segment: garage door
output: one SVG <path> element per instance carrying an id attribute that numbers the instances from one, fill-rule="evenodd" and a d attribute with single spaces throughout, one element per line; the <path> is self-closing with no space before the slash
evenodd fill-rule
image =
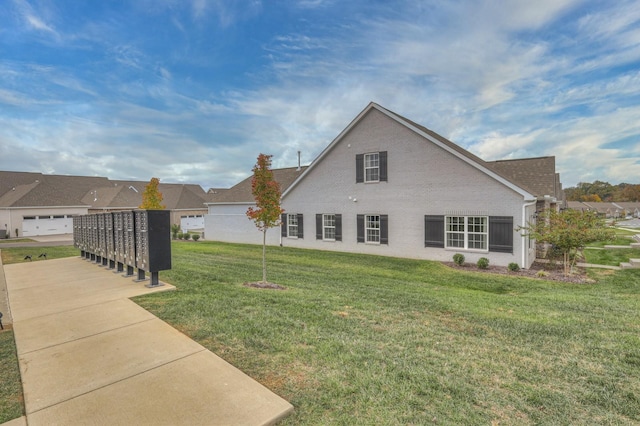
<path id="1" fill-rule="evenodd" d="M 67 234 L 73 232 L 73 219 L 71 215 L 41 215 L 39 216 L 27 216 L 23 217 L 22 228 L 22 236 L 28 237 L 33 236 Z"/>
<path id="2" fill-rule="evenodd" d="M 181 230 L 185 231 L 189 230 L 198 229 L 204 229 L 204 215 L 191 215 L 187 216 L 181 216 Z"/>

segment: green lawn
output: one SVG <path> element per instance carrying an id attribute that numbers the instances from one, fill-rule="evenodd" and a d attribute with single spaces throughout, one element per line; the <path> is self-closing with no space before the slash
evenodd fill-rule
<path id="1" fill-rule="evenodd" d="M 285 286 L 288 290 L 262 290 L 243 286 L 243 282 L 261 279 L 261 246 L 198 242 L 173 242 L 173 270 L 160 272 L 160 279 L 176 285 L 178 290 L 136 298 L 137 302 L 291 402 L 296 410 L 282 424 L 456 424 L 636 424 L 640 418 L 640 271 L 592 272 L 597 284 L 572 284 L 453 270 L 434 262 L 275 247 L 267 248 L 268 280 Z"/>
<path id="2" fill-rule="evenodd" d="M 604 250 L 584 249 L 585 260 L 587 263 L 608 265 L 619 266 L 621 262 L 628 262 L 630 258 L 640 259 L 640 249 L 606 249 Z"/>
<path id="3" fill-rule="evenodd" d="M 269 280 L 288 287 L 286 291 L 249 289 L 241 283 L 261 278 L 260 247 L 201 242 L 187 243 L 174 243 L 174 270 L 161 273 L 161 278 L 177 285 L 179 291 L 147 296 L 136 301 L 293 403 L 297 410 L 283 424 L 568 424 L 621 424 L 640 422 L 640 272 L 601 273 L 595 285 L 579 285 L 455 271 L 433 262 L 271 247 L 268 251 Z"/>
<path id="4" fill-rule="evenodd" d="M 20 374 L 18 366 L 18 362 L 13 334 L 11 330 L 0 331 L 0 424 L 23 415 L 23 398 Z"/>
<path id="5" fill-rule="evenodd" d="M 615 237 L 613 240 L 593 242 L 588 244 L 588 247 L 595 247 L 602 248 L 606 245 L 614 245 L 627 246 L 634 242 L 638 242 L 631 237 L 637 233 L 629 234 L 625 234 L 624 231 L 616 230 Z"/>
<path id="6" fill-rule="evenodd" d="M 0 245 L 0 249 L 2 252 L 2 259 L 4 264 L 28 262 L 30 261 L 24 258 L 28 255 L 32 256 L 32 261 L 41 261 L 74 256 L 79 256 L 80 252 L 78 249 L 72 246 L 31 247 L 4 248 Z M 46 259 L 43 257 L 38 257 L 41 253 L 46 253 Z"/>

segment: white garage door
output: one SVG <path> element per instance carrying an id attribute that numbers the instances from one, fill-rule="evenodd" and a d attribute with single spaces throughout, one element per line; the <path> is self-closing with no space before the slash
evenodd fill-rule
<path id="1" fill-rule="evenodd" d="M 204 215 L 191 215 L 187 216 L 181 216 L 181 230 L 185 231 L 189 230 L 198 229 L 204 229 Z"/>
<path id="2" fill-rule="evenodd" d="M 23 217 L 22 228 L 22 236 L 28 237 L 33 236 L 67 234 L 73 232 L 73 219 L 71 215 L 41 215 L 39 216 L 27 216 Z"/>

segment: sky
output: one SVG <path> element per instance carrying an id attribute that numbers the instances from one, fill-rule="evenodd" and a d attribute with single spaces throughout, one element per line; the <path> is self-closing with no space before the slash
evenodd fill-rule
<path id="1" fill-rule="evenodd" d="M 597 1 L 563 0 L 512 1 L 506 0 L 129 0 L 3 0 L 0 9 L 0 170 L 91 176 L 148 181 L 152 176 L 164 183 L 198 183 L 205 189 L 230 187 L 249 175 L 259 153 L 272 154 L 274 168 L 298 166 L 297 151 L 307 165 L 372 101 L 434 131 L 488 161 L 554 155 L 564 188 L 581 182 L 640 183 L 640 3 L 636 0 Z"/>

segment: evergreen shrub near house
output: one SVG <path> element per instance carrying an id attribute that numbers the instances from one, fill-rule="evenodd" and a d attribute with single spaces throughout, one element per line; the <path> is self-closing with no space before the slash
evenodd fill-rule
<path id="1" fill-rule="evenodd" d="M 481 257 L 477 262 L 477 267 L 480 269 L 487 269 L 489 265 L 489 259 L 485 257 Z"/>
<path id="2" fill-rule="evenodd" d="M 191 238 L 191 234 L 187 232 L 188 233 L 185 233 L 183 234 L 184 240 L 189 240 Z"/>
<path id="3" fill-rule="evenodd" d="M 181 232 L 178 232 L 177 235 L 177 239 L 182 240 L 184 236 L 185 235 Z"/>
<path id="4" fill-rule="evenodd" d="M 180 225 L 176 224 L 172 224 L 171 227 L 172 238 L 177 240 L 177 236 L 180 231 Z"/>
<path id="5" fill-rule="evenodd" d="M 512 262 L 508 264 L 508 270 L 512 272 L 518 272 L 520 269 L 519 265 L 517 263 L 513 262 Z"/>
<path id="6" fill-rule="evenodd" d="M 193 234 L 192 238 L 194 241 L 198 241 L 200 239 L 200 235 L 198 234 Z"/>
<path id="7" fill-rule="evenodd" d="M 453 260 L 456 265 L 460 266 L 464 265 L 465 260 L 465 256 L 464 255 L 460 253 L 457 253 L 453 255 Z"/>

